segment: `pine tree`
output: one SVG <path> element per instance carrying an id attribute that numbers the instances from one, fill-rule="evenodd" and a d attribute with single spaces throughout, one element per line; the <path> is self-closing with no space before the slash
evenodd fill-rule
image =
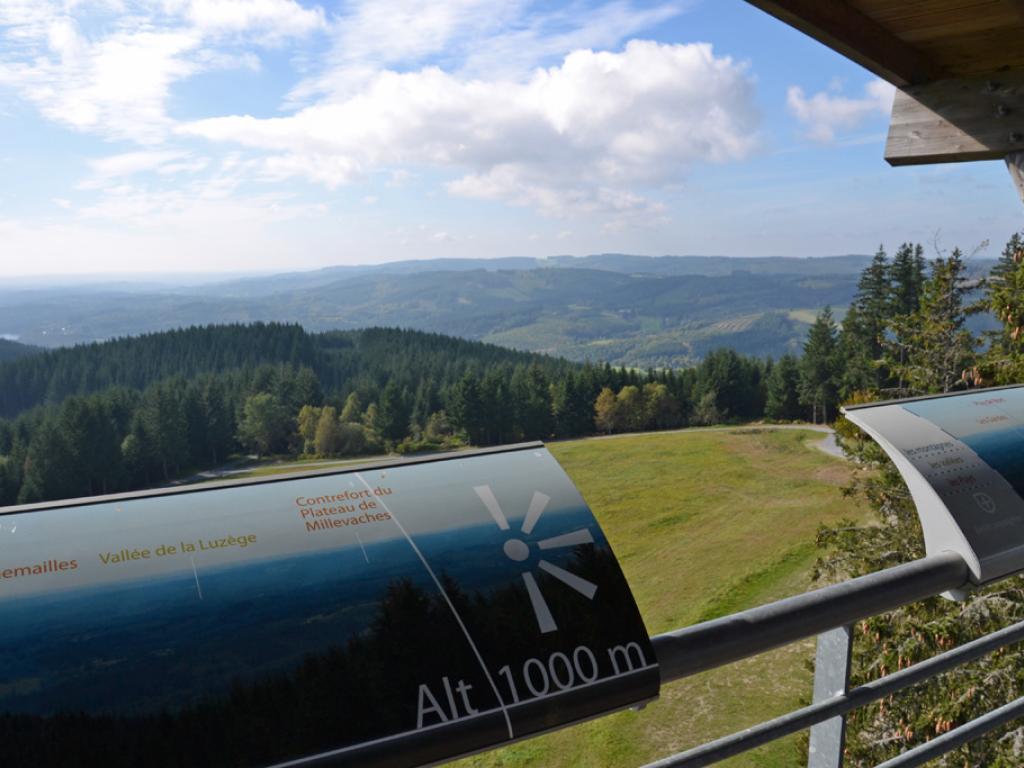
<path id="1" fill-rule="evenodd" d="M 797 420 L 801 415 L 801 410 L 798 392 L 800 380 L 800 371 L 797 359 L 791 355 L 784 355 L 773 366 L 767 382 L 767 399 L 765 413 L 766 418 L 782 421 Z"/>
<path id="2" fill-rule="evenodd" d="M 856 392 L 871 391 L 878 391 L 885 377 L 880 371 L 881 359 L 874 357 L 869 343 L 870 331 L 862 320 L 862 315 L 856 305 L 851 305 L 843 320 L 837 343 L 837 355 L 841 363 L 838 384 L 840 398 L 846 400 Z"/>
<path id="3" fill-rule="evenodd" d="M 490 445 L 511 442 L 517 439 L 523 430 L 517 429 L 518 413 L 508 370 L 503 368 L 490 371 L 484 378 L 479 389 L 481 417 L 482 444 Z"/>
<path id="4" fill-rule="evenodd" d="M 554 421 L 550 389 L 547 377 L 539 366 L 531 365 L 525 372 L 513 378 L 513 390 L 516 406 L 516 413 L 523 438 L 527 440 L 545 440 L 554 432 Z"/>
<path id="5" fill-rule="evenodd" d="M 889 365 L 899 379 L 903 390 L 910 394 L 950 391 L 964 384 L 965 371 L 974 363 L 977 340 L 966 327 L 968 314 L 967 299 L 970 291 L 963 256 L 958 248 L 947 258 L 938 257 L 933 264 L 932 275 L 924 282 L 919 308 L 907 317 L 894 319 L 892 340 L 887 342 Z"/>
<path id="6" fill-rule="evenodd" d="M 1018 383 L 1024 379 L 1024 233 L 1014 233 L 1006 245 L 996 265 L 991 272 L 987 282 L 986 304 L 999 323 L 999 329 L 990 336 L 989 350 L 985 356 L 983 368 L 987 379 L 998 384 Z"/>
<path id="7" fill-rule="evenodd" d="M 227 396 L 223 385 L 217 378 L 211 378 L 203 388 L 202 405 L 206 429 L 206 460 L 215 465 L 224 460 L 234 447 L 234 437 L 236 429 L 232 412 L 227 403 Z"/>
<path id="8" fill-rule="evenodd" d="M 487 416 L 485 412 L 478 379 L 472 372 L 467 371 L 452 393 L 448 409 L 457 428 L 465 432 L 471 444 L 483 445 L 486 437 L 487 429 Z"/>
<path id="9" fill-rule="evenodd" d="M 25 460 L 23 479 L 18 498 L 18 503 L 29 503 L 71 497 L 77 495 L 77 488 L 68 471 L 73 466 L 74 454 L 58 424 L 56 418 L 48 418 L 42 422 L 34 435 Z"/>
<path id="10" fill-rule="evenodd" d="M 837 334 L 836 327 L 830 307 L 826 307 L 818 316 L 809 331 L 800 365 L 799 399 L 802 405 L 810 409 L 811 423 L 818 423 L 819 416 L 822 422 L 829 422 L 833 417 L 837 403 L 839 364 L 837 357 Z"/>
<path id="11" fill-rule="evenodd" d="M 172 381 L 160 383 L 146 390 L 140 411 L 141 422 L 146 435 L 146 440 L 155 459 L 161 468 L 164 480 L 169 480 L 187 462 L 188 456 L 187 431 L 187 422 L 182 400 L 180 396 L 181 389 L 179 385 Z"/>
<path id="12" fill-rule="evenodd" d="M 397 442 L 408 434 L 410 413 L 407 403 L 407 399 L 396 381 L 391 378 L 381 392 L 378 402 L 378 413 L 375 425 L 379 434 L 385 439 Z"/>
<path id="13" fill-rule="evenodd" d="M 886 327 L 892 314 L 893 271 L 896 267 L 891 267 L 884 249 L 880 246 L 871 263 L 860 276 L 855 296 L 843 325 L 841 342 L 843 359 L 847 361 L 847 375 L 840 373 L 837 385 L 847 390 L 869 388 L 877 390 L 883 388 L 887 379 L 885 371 L 879 364 L 883 356 L 883 343 Z"/>
<path id="14" fill-rule="evenodd" d="M 888 313 L 889 317 L 910 315 L 918 309 L 924 282 L 926 278 L 926 264 L 922 246 L 903 243 L 895 254 L 890 272 L 891 276 L 891 305 Z"/>
<path id="15" fill-rule="evenodd" d="M 246 399 L 243 409 L 243 415 L 238 427 L 238 438 L 243 445 L 260 456 L 271 453 L 283 446 L 292 430 L 288 412 L 284 405 L 274 396 L 269 393 L 263 392 L 251 396 Z"/>

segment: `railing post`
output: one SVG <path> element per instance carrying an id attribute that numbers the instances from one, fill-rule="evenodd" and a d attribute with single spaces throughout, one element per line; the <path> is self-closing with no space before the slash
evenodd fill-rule
<path id="1" fill-rule="evenodd" d="M 853 633 L 851 625 L 847 625 L 820 634 L 817 639 L 813 696 L 813 703 L 819 703 L 847 693 L 849 681 Z M 842 768 L 846 725 L 845 716 L 838 716 L 813 726 L 810 730 L 808 757 L 808 768 Z"/>

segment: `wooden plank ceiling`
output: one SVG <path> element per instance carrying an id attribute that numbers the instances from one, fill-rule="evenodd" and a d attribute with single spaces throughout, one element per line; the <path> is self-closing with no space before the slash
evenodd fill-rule
<path id="1" fill-rule="evenodd" d="M 896 85 L 918 84 L 945 77 L 963 77 L 1024 68 L 1024 0 L 747 0 L 752 4 L 830 46 Z"/>

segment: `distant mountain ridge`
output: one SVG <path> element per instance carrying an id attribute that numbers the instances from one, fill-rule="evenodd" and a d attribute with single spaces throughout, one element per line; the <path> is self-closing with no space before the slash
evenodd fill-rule
<path id="1" fill-rule="evenodd" d="M 809 323 L 822 307 L 846 308 L 855 291 L 857 278 L 871 257 L 856 255 L 814 258 L 751 258 L 598 254 L 584 257 L 453 259 L 396 262 L 382 265 L 332 267 L 314 271 L 242 278 L 204 285 L 131 288 L 125 285 L 0 291 L 0 334 L 16 335 L 23 341 L 51 347 L 210 323 L 293 322 L 315 331 L 383 326 L 438 332 L 534 352 L 641 367 L 688 365 L 718 346 L 767 357 L 798 351 Z"/>
<path id="2" fill-rule="evenodd" d="M 871 260 L 871 256 L 859 255 L 800 257 L 654 256 L 607 253 L 584 256 L 560 255 L 543 258 L 515 257 L 483 258 L 451 258 L 397 261 L 374 265 L 334 266 L 315 270 L 240 278 L 209 284 L 198 292 L 237 296 L 269 295 L 285 288 L 298 288 L 320 284 L 324 281 L 346 280 L 371 275 L 407 275 L 428 272 L 507 271 L 527 271 L 541 269 L 589 269 L 619 273 L 670 276 L 726 276 L 738 271 L 759 274 L 819 275 L 834 274 L 859 274 Z"/>

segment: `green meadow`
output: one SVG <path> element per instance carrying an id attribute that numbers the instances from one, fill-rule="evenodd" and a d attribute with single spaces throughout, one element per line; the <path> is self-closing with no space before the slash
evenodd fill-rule
<path id="1" fill-rule="evenodd" d="M 549 446 L 590 504 L 620 560 L 651 634 L 667 631 L 810 589 L 810 574 L 816 555 L 814 539 L 817 526 L 849 517 L 864 519 L 867 511 L 842 498 L 839 489 L 849 479 L 849 465 L 814 448 L 823 435 L 808 430 L 699 430 L 553 443 Z M 659 700 L 640 712 L 624 712 L 458 762 L 461 768 L 518 768 L 526 765 L 553 768 L 631 768 L 743 728 L 810 702 L 813 639 L 665 686 Z M 778 768 L 806 765 L 797 737 L 790 737 L 721 765 Z"/>

